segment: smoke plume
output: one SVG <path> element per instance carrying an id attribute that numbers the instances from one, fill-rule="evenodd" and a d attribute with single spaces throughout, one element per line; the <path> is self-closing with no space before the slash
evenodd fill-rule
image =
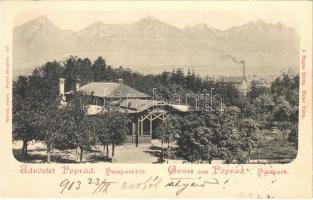
<path id="1" fill-rule="evenodd" d="M 241 64 L 245 62 L 242 60 L 243 61 L 238 61 L 237 59 L 233 57 L 228 54 L 227 53 L 228 58 L 230 58 L 233 62 L 237 64 Z"/>

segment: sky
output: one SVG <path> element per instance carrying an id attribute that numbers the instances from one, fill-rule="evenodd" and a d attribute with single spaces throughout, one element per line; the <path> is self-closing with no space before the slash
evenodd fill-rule
<path id="1" fill-rule="evenodd" d="M 144 11 L 134 11 L 130 10 L 118 11 L 109 11 L 51 11 L 49 12 L 45 11 L 25 12 L 20 14 L 15 17 L 14 22 L 15 25 L 19 25 L 28 21 L 41 15 L 45 15 L 58 27 L 62 29 L 68 29 L 74 31 L 78 31 L 95 22 L 100 21 L 106 24 L 130 24 L 148 16 L 152 16 L 164 22 L 175 26 L 181 28 L 194 25 L 194 24 L 203 23 L 213 28 L 224 30 L 234 26 L 239 26 L 248 22 L 261 19 L 267 23 L 271 23 L 275 24 L 280 22 L 289 27 L 297 28 L 297 20 L 291 12 L 287 11 L 281 11 L 277 10 L 274 15 L 272 10 L 265 10 L 257 12 L 247 10 L 243 12 L 239 10 L 223 11 L 212 10 L 210 11 L 192 11 L 188 10 L 176 11 L 160 11 L 156 10 Z"/>

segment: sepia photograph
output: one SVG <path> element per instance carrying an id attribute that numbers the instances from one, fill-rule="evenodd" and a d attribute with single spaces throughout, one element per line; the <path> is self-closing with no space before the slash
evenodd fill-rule
<path id="1" fill-rule="evenodd" d="M 307 198 L 313 196 L 312 177 L 313 168 L 312 97 L 312 2 L 306 1 L 12 1 L 0 2 L 0 112 L 0 197 L 21 198 L 138 198 L 232 198 L 240 199 Z"/>
<path id="2" fill-rule="evenodd" d="M 23 163 L 118 163 L 173 164 L 256 164 L 290 163 L 297 157 L 298 147 L 299 99 L 299 76 L 300 38 L 295 25 L 297 22 L 295 18 L 285 18 L 279 13 L 275 16 L 261 16 L 240 12 L 198 12 L 158 11 L 152 12 L 115 12 L 111 11 L 79 12 L 25 12 L 14 17 L 13 42 L 12 135 L 12 151 L 16 160 Z"/>

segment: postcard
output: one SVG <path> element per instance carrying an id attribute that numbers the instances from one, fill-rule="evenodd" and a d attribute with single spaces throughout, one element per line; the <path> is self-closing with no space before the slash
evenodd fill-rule
<path id="1" fill-rule="evenodd" d="M 45 197 L 196 198 L 307 198 L 312 197 L 312 38 L 312 2 L 305 1 L 102 1 L 5 1 L 0 4 L 1 89 L 0 180 L 0 197 Z"/>

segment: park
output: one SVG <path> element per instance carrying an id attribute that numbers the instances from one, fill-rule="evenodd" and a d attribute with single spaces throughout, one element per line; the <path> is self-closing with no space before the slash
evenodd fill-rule
<path id="1" fill-rule="evenodd" d="M 298 106 L 299 74 L 283 73 L 267 86 L 254 79 L 242 85 L 217 79 L 215 80 L 203 77 L 189 70 L 185 73 L 182 69 L 154 74 L 145 75 L 124 67 L 114 68 L 107 64 L 101 56 L 92 63 L 88 58 L 84 59 L 71 56 L 63 63 L 53 61 L 36 68 L 30 76 L 19 76 L 13 84 L 13 154 L 19 162 L 41 162 L 71 163 L 80 162 L 95 163 L 99 162 L 120 163 L 191 163 L 285 163 L 290 162 L 297 156 L 298 126 Z"/>

